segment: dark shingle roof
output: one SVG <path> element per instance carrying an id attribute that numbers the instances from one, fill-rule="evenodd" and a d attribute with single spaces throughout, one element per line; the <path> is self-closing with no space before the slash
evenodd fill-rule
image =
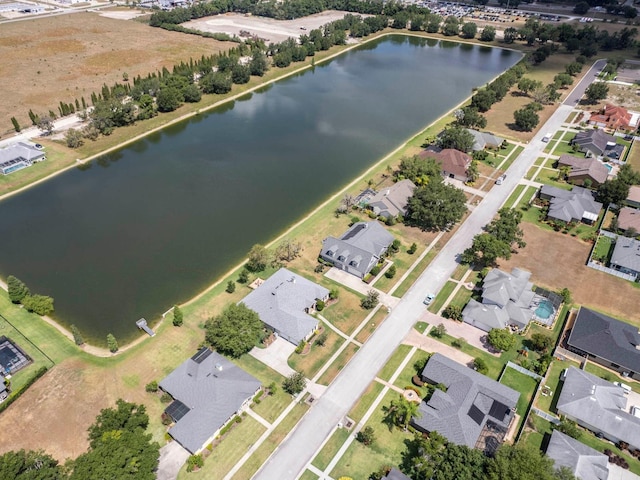
<path id="1" fill-rule="evenodd" d="M 582 307 L 578 314 L 568 340 L 568 345 L 621 366 L 635 372 L 640 372 L 640 351 L 638 347 L 640 343 L 640 336 L 636 327 L 587 308 Z"/>

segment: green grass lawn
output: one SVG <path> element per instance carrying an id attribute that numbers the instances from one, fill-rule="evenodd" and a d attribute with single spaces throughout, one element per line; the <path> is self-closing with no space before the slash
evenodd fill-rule
<path id="1" fill-rule="evenodd" d="M 505 172 L 524 150 L 524 147 L 520 146 L 517 146 L 511 153 L 506 162 L 505 162 L 500 166 L 500 170 Z"/>
<path id="2" fill-rule="evenodd" d="M 380 307 L 368 322 L 358 333 L 355 338 L 355 340 L 362 343 L 366 342 L 369 337 L 377 328 L 384 320 L 389 313 L 385 307 Z"/>
<path id="3" fill-rule="evenodd" d="M 594 249 L 592 258 L 602 262 L 606 265 L 608 265 L 610 260 L 613 253 L 614 245 L 613 240 L 609 237 L 603 235 L 599 235 Z"/>
<path id="4" fill-rule="evenodd" d="M 640 383 L 627 377 L 626 379 L 622 377 L 616 373 L 590 361 L 588 361 L 585 369 L 586 371 L 595 375 L 603 379 L 611 382 L 616 381 L 620 381 L 628 385 L 632 388 L 635 393 L 640 393 Z"/>
<path id="5" fill-rule="evenodd" d="M 640 461 L 636 458 L 632 457 L 627 451 L 623 452 L 614 444 L 604 439 L 599 439 L 591 432 L 583 430 L 581 435 L 579 441 L 602 453 L 606 449 L 612 450 L 612 452 L 625 458 L 629 465 L 629 470 L 636 475 L 640 475 Z"/>
<path id="6" fill-rule="evenodd" d="M 266 429 L 264 426 L 249 416 L 245 416 L 240 424 L 236 424 L 221 440 L 213 449 L 205 460 L 203 468 L 196 472 L 186 473 L 186 465 L 181 469 L 177 480 L 194 479 L 206 479 L 223 478 L 240 459 L 252 444 L 256 442 Z"/>
<path id="7" fill-rule="evenodd" d="M 559 171 L 555 169 L 552 170 L 544 168 L 539 172 L 534 181 L 545 184 L 555 186 L 562 189 L 567 190 L 571 190 L 573 186 L 565 182 L 557 180 L 558 174 L 559 176 Z"/>
<path id="8" fill-rule="evenodd" d="M 322 375 L 317 382 L 322 385 L 329 385 L 347 364 L 355 354 L 359 348 L 358 346 L 350 342 L 349 344 L 336 359 L 331 365 Z"/>
<path id="9" fill-rule="evenodd" d="M 307 378 L 313 378 L 317 372 L 318 372 L 345 341 L 343 337 L 339 335 L 326 325 L 323 332 L 327 334 L 327 340 L 323 346 L 318 345 L 313 341 L 310 351 L 306 355 L 300 354 L 294 352 L 288 359 L 288 363 L 290 367 L 297 371 L 303 372 Z"/>
<path id="10" fill-rule="evenodd" d="M 278 384 L 275 394 L 271 395 L 263 395 L 260 399 L 260 403 L 256 403 L 252 406 L 252 410 L 268 422 L 273 423 L 283 411 L 284 411 L 291 401 L 291 396 L 285 392 L 280 388 L 280 384 Z"/>
<path id="11" fill-rule="evenodd" d="M 465 264 L 459 264 L 454 271 L 454 272 L 451 276 L 451 278 L 455 280 L 460 281 L 468 271 L 469 270 L 469 266 Z"/>
<path id="12" fill-rule="evenodd" d="M 414 375 L 419 374 L 414 365 L 419 362 L 422 364 L 426 363 L 425 360 L 431 355 L 423 350 L 416 350 L 407 364 L 394 383 L 394 385 L 404 390 L 405 388 L 410 386 L 419 390 L 426 395 L 426 389 L 422 389 L 413 385 L 412 380 Z"/>
<path id="13" fill-rule="evenodd" d="M 444 305 L 447 300 L 457 285 L 457 283 L 452 281 L 447 281 L 443 287 L 438 293 L 435 298 L 431 303 L 428 308 L 429 311 L 433 313 L 437 313 Z"/>
<path id="14" fill-rule="evenodd" d="M 309 470 L 305 470 L 301 476 L 300 475 L 300 480 L 317 480 L 319 477 L 314 473 Z"/>
<path id="15" fill-rule="evenodd" d="M 571 112 L 565 121 L 565 123 L 572 123 L 576 116 L 577 116 L 578 112 L 574 112 L 576 111 L 572 112 Z"/>
<path id="16" fill-rule="evenodd" d="M 355 479 L 366 479 L 373 472 L 386 465 L 400 465 L 402 458 L 402 453 L 406 450 L 405 441 L 411 439 L 413 435 L 398 428 L 389 429 L 384 422 L 385 413 L 384 408 L 388 406 L 392 400 L 398 397 L 398 392 L 390 391 L 385 396 L 383 400 L 366 424 L 374 429 L 376 439 L 373 445 L 368 447 L 356 441 L 352 443 L 336 466 L 330 474 L 335 479 L 345 476 Z"/>
<path id="17" fill-rule="evenodd" d="M 537 387 L 538 383 L 535 379 L 519 372 L 512 368 L 506 368 L 501 378 L 500 383 L 514 389 L 521 394 L 517 404 L 517 412 L 520 416 L 518 429 L 519 431 L 533 397 L 533 395 Z"/>
<path id="18" fill-rule="evenodd" d="M 360 301 L 364 297 L 342 287 L 338 301 L 334 304 L 322 310 L 321 315 L 334 325 L 334 326 L 347 335 L 351 335 L 369 313 L 369 311 L 363 310 L 360 306 Z"/>
<path id="19" fill-rule="evenodd" d="M 536 406 L 540 409 L 556 415 L 555 406 L 561 390 L 560 376 L 563 370 L 571 366 L 575 366 L 579 368 L 579 364 L 569 361 L 554 360 L 551 365 L 548 373 L 546 382 L 542 385 L 550 390 L 550 395 L 544 395 L 540 394 L 537 399 Z"/>
<path id="20" fill-rule="evenodd" d="M 527 187 L 524 185 L 517 185 L 513 192 L 512 193 L 504 204 L 505 207 L 512 208 L 515 206 L 515 203 L 518 198 L 522 192 Z"/>
<path id="21" fill-rule="evenodd" d="M 322 471 L 325 470 L 340 448 L 350 435 L 350 431 L 344 428 L 337 428 L 324 446 L 312 462 L 313 465 Z"/>
<path id="22" fill-rule="evenodd" d="M 484 359 L 488 367 L 488 371 L 487 376 L 496 380 L 498 379 L 502 371 L 504 363 L 499 357 L 496 357 L 465 342 L 463 342 L 461 348 L 458 349 L 465 353 L 466 353 L 474 358 L 480 357 Z M 437 340 L 450 346 L 454 346 L 452 344 L 456 339 L 456 338 L 446 334 L 442 337 L 437 339 Z"/>
<path id="23" fill-rule="evenodd" d="M 381 383 L 375 381 L 370 384 L 349 413 L 348 416 L 356 422 L 360 422 L 364 416 L 384 387 Z"/>
<path id="24" fill-rule="evenodd" d="M 558 141 L 553 151 L 553 155 L 560 156 L 565 154 L 581 158 L 585 158 L 585 154 L 578 151 L 574 151 L 573 146 L 569 144 L 569 140 L 571 140 L 566 138 L 562 141 Z"/>
<path id="25" fill-rule="evenodd" d="M 437 254 L 440 247 L 438 242 L 431 251 L 428 252 L 425 256 L 405 279 L 395 291 L 393 295 L 398 297 L 402 297 L 408 290 L 422 273 L 428 266 L 433 259 Z"/>
<path id="26" fill-rule="evenodd" d="M 407 356 L 412 348 L 407 345 L 399 345 L 388 361 L 385 365 L 380 371 L 377 376 L 383 380 L 390 381 L 391 377 L 395 372 L 402 362 Z"/>
<path id="27" fill-rule="evenodd" d="M 422 334 L 424 334 L 425 331 L 429 324 L 425 322 L 419 321 L 418 323 L 417 321 L 413 328 L 417 331 Z"/>

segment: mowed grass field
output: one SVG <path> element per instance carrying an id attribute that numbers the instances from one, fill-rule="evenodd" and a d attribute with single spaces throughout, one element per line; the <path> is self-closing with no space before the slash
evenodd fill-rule
<path id="1" fill-rule="evenodd" d="M 116 82 L 122 82 L 122 74 L 127 72 L 131 83 L 134 76 L 147 74 L 178 63 L 229 49 L 235 44 L 150 27 L 139 22 L 107 18 L 95 13 L 85 12 L 4 24 L 0 30 L 0 77 L 2 81 L 0 92 L 0 136 L 13 129 L 10 119 L 14 115 L 23 127 L 30 126 L 28 112 L 30 108 L 37 114 L 44 114 L 51 110 L 57 113 L 59 101 L 72 102 L 84 96 L 89 103 L 91 92 L 99 92 L 103 84 L 111 85 Z"/>

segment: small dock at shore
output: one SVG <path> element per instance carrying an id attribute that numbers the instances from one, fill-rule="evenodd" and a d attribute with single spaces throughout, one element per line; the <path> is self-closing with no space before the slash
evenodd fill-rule
<path id="1" fill-rule="evenodd" d="M 149 336 L 153 337 L 155 336 L 155 332 L 149 327 L 148 327 L 146 319 L 142 318 L 137 321 L 136 322 L 137 327 L 147 333 Z"/>

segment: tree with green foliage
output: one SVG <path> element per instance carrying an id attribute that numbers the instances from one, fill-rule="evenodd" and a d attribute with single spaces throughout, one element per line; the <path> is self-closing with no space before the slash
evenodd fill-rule
<path id="1" fill-rule="evenodd" d="M 533 108 L 528 108 L 530 107 L 526 106 L 525 107 L 514 111 L 513 116 L 514 114 L 515 125 L 519 130 L 524 131 L 530 131 L 534 129 L 538 124 L 540 119 L 538 115 Z"/>
<path id="2" fill-rule="evenodd" d="M 259 244 L 255 244 L 251 249 L 248 254 L 248 259 L 246 267 L 249 271 L 256 272 L 260 272 L 265 270 L 270 261 L 270 255 L 268 251 L 264 246 Z"/>
<path id="3" fill-rule="evenodd" d="M 159 112 L 170 112 L 175 110 L 181 105 L 184 98 L 181 92 L 175 87 L 162 87 L 158 93 L 156 97 L 156 102 Z"/>
<path id="4" fill-rule="evenodd" d="M 504 207 L 498 211 L 498 217 L 493 219 L 485 228 L 486 232 L 509 245 L 511 247 L 515 245 L 519 248 L 524 248 L 526 244 L 523 239 L 524 233 L 519 226 L 522 219 L 522 212 L 512 208 L 508 208 Z"/>
<path id="5" fill-rule="evenodd" d="M 559 73 L 561 74 L 557 74 L 554 78 L 554 81 L 555 85 L 559 88 L 564 88 L 573 84 L 573 77 L 567 73 Z"/>
<path id="6" fill-rule="evenodd" d="M 182 88 L 182 94 L 185 102 L 190 103 L 196 103 L 201 101 L 202 95 L 200 90 L 195 84 L 189 84 Z"/>
<path id="7" fill-rule="evenodd" d="M 548 351 L 552 347 L 554 342 L 551 336 L 543 333 L 535 332 L 531 338 L 531 342 L 533 349 L 539 352 L 544 353 Z"/>
<path id="8" fill-rule="evenodd" d="M 604 82 L 595 82 L 590 84 L 585 91 L 585 95 L 588 102 L 592 104 L 596 103 L 600 100 L 606 99 L 609 91 L 608 85 Z"/>
<path id="9" fill-rule="evenodd" d="M 565 72 L 573 77 L 577 75 L 582 71 L 583 67 L 583 63 L 577 62 L 571 62 L 565 66 Z"/>
<path id="10" fill-rule="evenodd" d="M 480 36 L 480 40 L 484 42 L 490 42 L 494 40 L 496 35 L 496 31 L 495 27 L 491 26 L 485 26 L 482 31 Z"/>
<path id="11" fill-rule="evenodd" d="M 431 331 L 431 335 L 437 338 L 442 338 L 446 333 L 446 329 L 445 324 L 441 323 L 434 327 Z"/>
<path id="12" fill-rule="evenodd" d="M 227 284 L 226 291 L 226 292 L 231 294 L 235 292 L 236 287 L 236 283 L 232 280 L 229 280 Z"/>
<path id="13" fill-rule="evenodd" d="M 572 296 L 571 291 L 567 288 L 565 287 L 561 289 L 559 293 L 562 297 L 565 304 L 570 305 L 572 302 Z"/>
<path id="14" fill-rule="evenodd" d="M 119 348 L 118 343 L 114 335 L 110 333 L 107 336 L 107 344 L 108 348 L 111 353 L 115 353 L 117 352 Z"/>
<path id="15" fill-rule="evenodd" d="M 384 274 L 386 278 L 391 279 L 396 275 L 396 273 L 397 269 L 396 269 L 395 265 L 391 265 L 385 272 Z"/>
<path id="16" fill-rule="evenodd" d="M 481 115 L 476 107 L 469 105 L 464 107 L 459 110 L 460 114 L 456 118 L 456 122 L 458 125 L 470 128 L 485 128 L 487 124 L 486 118 Z"/>
<path id="17" fill-rule="evenodd" d="M 328 333 L 325 331 L 319 335 L 315 341 L 315 343 L 317 346 L 321 346 L 321 347 L 325 345 L 328 338 Z"/>
<path id="18" fill-rule="evenodd" d="M 552 425 L 552 428 L 561 432 L 575 439 L 579 439 L 582 433 L 578 426 L 576 422 L 562 416 L 560 423 L 556 425 Z"/>
<path id="19" fill-rule="evenodd" d="M 232 68 L 231 73 L 231 79 L 234 84 L 245 84 L 249 82 L 251 73 L 250 67 L 248 66 L 237 64 Z"/>
<path id="20" fill-rule="evenodd" d="M 67 476 L 64 470 L 54 458 L 42 451 L 26 451 L 23 449 L 18 451 L 10 451 L 0 455 L 0 478 L 7 480 L 66 480 Z"/>
<path id="21" fill-rule="evenodd" d="M 54 300 L 52 297 L 36 294 L 31 295 L 26 295 L 21 301 L 22 305 L 24 306 L 27 311 L 35 313 L 41 316 L 49 315 L 54 312 Z"/>
<path id="22" fill-rule="evenodd" d="M 408 201 L 405 223 L 419 228 L 424 231 L 447 230 L 460 220 L 466 211 L 466 197 L 463 191 L 451 185 L 444 183 L 441 178 L 437 179 L 433 178 L 428 184 L 416 188 L 413 195 Z"/>
<path id="23" fill-rule="evenodd" d="M 454 124 L 444 129 L 438 137 L 437 143 L 439 147 L 445 149 L 450 148 L 465 152 L 471 151 L 475 140 L 473 135 L 465 128 Z"/>
<path id="24" fill-rule="evenodd" d="M 495 348 L 500 351 L 509 351 L 515 346 L 516 342 L 516 337 L 509 332 L 508 330 L 499 328 L 494 328 L 489 331 L 487 338 L 488 342 Z"/>
<path id="25" fill-rule="evenodd" d="M 473 238 L 472 245 L 463 252 L 461 256 L 461 262 L 468 264 L 473 264 L 482 267 L 494 265 L 498 258 L 510 259 L 511 255 L 511 246 L 497 238 L 493 235 L 488 233 L 482 233 L 477 235 Z"/>
<path id="26" fill-rule="evenodd" d="M 240 272 L 238 279 L 238 283 L 245 284 L 249 281 L 249 275 L 250 275 L 249 271 L 245 268 Z"/>
<path id="27" fill-rule="evenodd" d="M 283 390 L 291 395 L 296 395 L 303 391 L 306 386 L 307 380 L 302 372 L 294 372 L 288 377 L 283 381 Z"/>
<path id="28" fill-rule="evenodd" d="M 443 311 L 443 316 L 446 318 L 458 321 L 461 321 L 463 317 L 462 314 L 462 309 L 459 305 L 449 304 Z"/>
<path id="29" fill-rule="evenodd" d="M 201 454 L 197 454 L 195 455 L 190 455 L 187 460 L 187 466 L 186 471 L 188 472 L 192 472 L 201 468 L 204 466 L 204 460 Z"/>
<path id="30" fill-rule="evenodd" d="M 476 109 L 480 112 L 487 112 L 496 101 L 497 101 L 495 92 L 492 90 L 487 88 L 483 88 L 485 89 L 478 90 L 473 96 L 471 100 L 471 106 Z"/>
<path id="31" fill-rule="evenodd" d="M 611 204 L 621 205 L 624 200 L 628 197 L 630 186 L 618 177 L 611 180 L 607 180 L 598 187 L 597 194 L 598 201 L 604 204 L 605 207 Z"/>
<path id="32" fill-rule="evenodd" d="M 361 299 L 361 307 L 366 310 L 370 310 L 374 308 L 378 305 L 379 301 L 379 293 L 374 290 L 369 290 L 366 296 Z"/>
<path id="33" fill-rule="evenodd" d="M 506 44 L 510 44 L 514 43 L 518 35 L 518 30 L 512 27 L 509 27 L 504 30 L 503 39 Z"/>
<path id="34" fill-rule="evenodd" d="M 392 400 L 388 407 L 384 408 L 386 420 L 390 425 L 396 426 L 406 430 L 408 427 L 412 417 L 420 417 L 419 404 L 408 400 L 401 394 L 399 394 L 397 399 Z"/>
<path id="35" fill-rule="evenodd" d="M 212 94 L 224 94 L 230 92 L 232 87 L 232 80 L 230 74 L 222 72 L 210 72 L 200 79 L 199 83 L 203 93 Z"/>
<path id="36" fill-rule="evenodd" d="M 527 77 L 521 77 L 517 85 L 519 91 L 526 95 L 530 93 L 543 86 L 543 82 Z"/>
<path id="37" fill-rule="evenodd" d="M 488 374 L 488 366 L 485 360 L 481 357 L 476 357 L 473 362 L 474 369 L 478 372 L 484 375 Z"/>
<path id="38" fill-rule="evenodd" d="M 396 180 L 408 179 L 418 186 L 427 184 L 433 178 L 439 178 L 440 172 L 440 167 L 433 158 L 423 158 L 416 156 L 411 157 L 403 157 L 400 162 L 398 169 L 395 173 Z"/>
<path id="39" fill-rule="evenodd" d="M 573 12 L 579 15 L 583 15 L 587 13 L 588 12 L 590 8 L 590 4 L 585 1 L 581 1 L 574 5 Z"/>
<path id="40" fill-rule="evenodd" d="M 174 305 L 173 310 L 173 318 L 172 322 L 174 326 L 179 327 L 183 325 L 183 313 L 179 307 L 178 305 Z"/>
<path id="41" fill-rule="evenodd" d="M 264 333 L 264 326 L 257 313 L 247 307 L 244 303 L 228 305 L 221 314 L 208 320 L 205 324 L 206 336 L 206 341 L 214 347 L 222 354 L 237 358 L 250 351 L 252 347 L 262 340 Z"/>
<path id="42" fill-rule="evenodd" d="M 7 276 L 8 293 L 10 300 L 14 303 L 20 303 L 25 296 L 30 295 L 30 291 L 26 285 L 16 277 L 12 275 Z"/>
<path id="43" fill-rule="evenodd" d="M 145 391 L 149 393 L 155 393 L 157 392 L 159 388 L 158 383 L 156 380 L 154 380 L 150 382 L 145 386 Z"/>
<path id="44" fill-rule="evenodd" d="M 250 74 L 254 76 L 263 76 L 268 69 L 268 60 L 266 55 L 261 50 L 257 49 L 253 52 L 249 66 L 250 70 Z"/>
<path id="45" fill-rule="evenodd" d="M 366 446 L 370 446 L 374 444 L 376 439 L 375 435 L 375 431 L 372 426 L 367 426 L 359 431 L 356 436 L 356 440 Z"/>
<path id="46" fill-rule="evenodd" d="M 71 332 L 73 336 L 74 342 L 75 344 L 79 346 L 84 344 L 84 341 L 82 336 L 80 332 L 76 326 L 72 324 L 70 328 L 71 328 Z"/>
<path id="47" fill-rule="evenodd" d="M 21 127 L 16 117 L 11 117 L 11 121 L 13 125 L 15 132 L 19 133 L 21 131 Z"/>
<path id="48" fill-rule="evenodd" d="M 78 148 L 84 144 L 84 140 L 82 134 L 78 129 L 71 128 L 66 131 L 64 135 L 66 146 L 73 149 Z"/>
<path id="49" fill-rule="evenodd" d="M 446 18 L 442 26 L 442 34 L 445 36 L 457 36 L 459 33 L 460 24 L 458 18 L 452 15 Z"/>
<path id="50" fill-rule="evenodd" d="M 487 474 L 485 478 L 488 480 L 555 480 L 554 462 L 537 448 L 526 445 L 522 445 L 512 446 L 503 444 L 497 451 L 494 457 L 487 465 Z"/>
<path id="51" fill-rule="evenodd" d="M 115 408 L 105 408 L 101 410 L 95 421 L 88 429 L 88 439 L 92 448 L 96 446 L 100 441 L 104 433 L 123 430 L 134 431 L 138 429 L 145 430 L 150 422 L 144 405 L 131 403 L 121 399 L 117 399 Z"/>
<path id="52" fill-rule="evenodd" d="M 476 36 L 478 28 L 476 23 L 472 22 L 465 22 L 462 26 L 460 34 L 461 37 L 467 39 L 472 39 Z"/>

